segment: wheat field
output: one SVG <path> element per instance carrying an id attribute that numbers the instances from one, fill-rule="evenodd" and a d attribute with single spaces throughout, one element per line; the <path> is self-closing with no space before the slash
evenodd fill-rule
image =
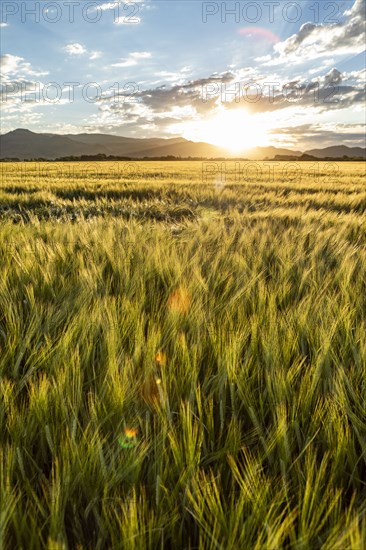
<path id="1" fill-rule="evenodd" d="M 1 163 L 0 206 L 0 454 L 0 547 L 4 549 L 60 549 L 341 550 L 366 549 L 366 202 L 365 163 L 269 163 L 176 161 L 172 162 L 138 161 L 113 163 Z"/>

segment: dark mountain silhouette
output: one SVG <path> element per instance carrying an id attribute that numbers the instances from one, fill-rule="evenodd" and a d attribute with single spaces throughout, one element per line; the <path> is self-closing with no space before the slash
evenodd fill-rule
<path id="1" fill-rule="evenodd" d="M 87 155 L 92 156 L 102 154 L 116 156 L 125 156 L 136 158 L 173 155 L 179 157 L 197 156 L 202 157 L 212 157 L 223 156 L 223 150 L 210 144 L 193 142 L 180 138 L 165 139 L 161 138 L 136 139 L 102 134 L 84 134 L 72 135 L 38 134 L 21 128 L 0 136 L 0 158 L 18 158 L 22 160 L 28 160 L 34 158 L 41 158 L 52 160 L 62 157 Z"/>
<path id="2" fill-rule="evenodd" d="M 321 149 L 313 149 L 305 152 L 307 154 L 317 158 L 341 158 L 345 156 L 350 157 L 359 157 L 366 158 L 366 148 L 356 147 L 351 148 L 343 145 L 339 145 L 335 146 L 332 146 Z"/>
<path id="3" fill-rule="evenodd" d="M 59 156 L 90 154 L 90 147 L 82 142 L 77 144 L 66 136 L 51 134 L 39 134 L 23 129 L 19 129 L 0 136 L 0 158 L 16 157 L 22 160 L 41 157 L 47 159 L 53 159 Z M 108 151 L 102 146 L 95 147 L 95 153 L 103 153 L 107 154 Z"/>
<path id="4" fill-rule="evenodd" d="M 140 158 L 169 157 L 186 158 L 190 157 L 207 158 L 237 158 L 238 154 L 230 153 L 226 149 L 202 142 L 195 142 L 180 138 L 172 138 L 168 139 L 160 138 L 130 138 L 104 134 L 73 134 L 61 135 L 49 133 L 37 133 L 24 129 L 18 129 L 0 136 L 0 159 L 17 159 L 23 160 L 40 159 L 53 160 L 64 157 L 83 157 L 101 155 L 117 157 Z M 366 149 L 358 147 L 352 148 L 342 145 L 306 151 L 305 155 L 316 158 L 366 158 Z M 244 152 L 245 159 L 255 160 L 270 159 L 274 158 L 291 159 L 301 158 L 303 154 L 301 151 L 292 151 L 288 149 L 270 146 L 268 147 L 257 147 Z"/>

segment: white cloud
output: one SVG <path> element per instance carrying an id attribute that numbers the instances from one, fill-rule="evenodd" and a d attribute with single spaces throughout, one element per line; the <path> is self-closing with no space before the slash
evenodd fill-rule
<path id="1" fill-rule="evenodd" d="M 366 68 L 364 68 L 360 70 L 352 71 L 348 73 L 347 72 L 343 73 L 344 79 L 344 80 L 351 81 L 355 81 L 356 83 L 361 85 L 365 83 L 366 79 Z"/>
<path id="2" fill-rule="evenodd" d="M 269 55 L 261 56 L 262 57 L 257 57 L 256 56 L 255 61 L 259 63 L 263 63 L 267 62 L 271 60 L 271 55 L 267 54 Z"/>
<path id="3" fill-rule="evenodd" d="M 130 53 L 128 58 L 126 58 L 122 59 L 119 63 L 112 64 L 112 67 L 120 68 L 129 67 L 137 65 L 139 61 L 151 58 L 152 54 L 149 52 L 144 51 L 142 52 L 134 52 Z"/>
<path id="4" fill-rule="evenodd" d="M 7 23 L 3 22 L 0 23 L 0 28 L 4 28 L 9 26 Z"/>
<path id="5" fill-rule="evenodd" d="M 95 11 L 99 10 L 104 11 L 110 10 L 113 15 L 114 19 L 114 23 L 118 25 L 129 25 L 138 24 L 141 22 L 141 18 L 138 15 L 140 14 L 142 7 L 147 9 L 151 6 L 146 5 L 149 0 L 134 0 L 131 2 L 122 2 L 121 0 L 117 0 L 114 2 L 106 2 L 95 7 Z"/>
<path id="6" fill-rule="evenodd" d="M 19 66 L 24 60 L 24 58 L 16 56 L 9 54 L 5 54 L 1 56 L 1 67 L 2 75 L 5 75 L 14 73 L 18 70 Z"/>
<path id="7" fill-rule="evenodd" d="M 117 5 L 117 3 L 115 2 L 109 2 L 102 4 L 98 6 L 99 9 L 103 11 L 108 10 L 116 9 Z M 97 10 L 97 7 L 96 8 Z"/>
<path id="8" fill-rule="evenodd" d="M 22 115 L 33 116 L 30 112 L 39 107 L 67 104 L 68 100 L 67 97 L 58 99 L 57 96 L 52 96 L 52 86 L 47 88 L 47 83 L 41 81 L 40 77 L 48 75 L 48 71 L 42 71 L 33 69 L 30 63 L 22 57 L 9 54 L 5 54 L 0 57 L 2 86 L 0 88 L 0 101 L 4 112 L 8 117 L 14 113 L 21 118 L 23 126 L 28 119 Z"/>
<path id="9" fill-rule="evenodd" d="M 133 52 L 129 55 L 132 57 L 136 59 L 136 60 L 140 59 L 144 59 L 152 57 L 150 52 L 142 51 L 144 52 Z"/>
<path id="10" fill-rule="evenodd" d="M 141 22 L 141 18 L 139 17 L 130 17 L 123 16 L 116 18 L 115 23 L 117 25 L 129 25 L 138 24 Z"/>
<path id="11" fill-rule="evenodd" d="M 65 46 L 64 49 L 69 55 L 83 55 L 88 52 L 87 51 L 84 46 L 78 43 L 73 43 Z"/>
<path id="12" fill-rule="evenodd" d="M 330 51 L 333 56 L 346 55 L 355 55 L 364 52 L 366 38 L 365 5 L 364 0 L 355 0 L 352 8 L 344 12 L 345 21 L 337 23 L 325 24 L 316 24 L 311 22 L 307 22 L 302 25 L 299 31 L 285 40 L 274 45 L 274 49 L 275 55 L 258 58 L 256 60 L 266 66 L 271 66 L 291 63 L 292 64 L 299 64 L 329 55 Z"/>
<path id="13" fill-rule="evenodd" d="M 102 52 L 98 51 L 88 51 L 86 47 L 81 44 L 77 43 L 67 44 L 63 49 L 71 56 L 86 56 L 88 55 L 90 60 L 94 60 L 100 58 L 102 54 Z"/>
<path id="14" fill-rule="evenodd" d="M 181 72 L 167 71 L 158 71 L 154 73 L 154 76 L 158 77 L 160 79 L 150 82 L 150 85 L 155 86 L 164 82 L 169 82 L 169 83 L 178 85 L 180 84 L 184 84 L 186 76 L 184 73 L 184 76 Z"/>
<path id="15" fill-rule="evenodd" d="M 309 69 L 309 75 L 318 75 L 323 71 L 327 69 L 335 64 L 335 60 L 332 58 L 328 59 L 324 59 L 321 63 L 321 64 L 311 69 Z"/>
<path id="16" fill-rule="evenodd" d="M 6 81 L 7 75 L 16 75 L 20 79 L 26 76 L 44 76 L 49 73 L 46 71 L 40 71 L 34 70 L 29 62 L 26 62 L 24 58 L 10 54 L 5 54 L 0 56 L 1 74 Z"/>
<path id="17" fill-rule="evenodd" d="M 98 8 L 99 9 L 103 11 L 108 10 L 112 10 L 123 9 L 126 3 L 121 1 L 122 0 L 117 0 L 113 2 L 107 2 L 99 5 Z M 142 4 L 148 0 L 134 0 L 134 3 L 138 4 L 136 3 Z M 97 9 L 97 8 L 98 7 L 94 8 Z"/>

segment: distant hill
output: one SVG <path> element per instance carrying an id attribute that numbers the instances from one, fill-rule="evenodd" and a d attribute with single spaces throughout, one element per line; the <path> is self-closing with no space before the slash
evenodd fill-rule
<path id="1" fill-rule="evenodd" d="M 74 135 L 40 134 L 22 129 L 18 129 L 0 136 L 0 158 L 18 158 L 22 160 L 27 160 L 35 158 L 41 158 L 52 160 L 60 157 L 103 154 L 115 156 L 125 156 L 136 158 L 173 155 L 179 157 L 212 157 L 223 156 L 223 150 L 210 144 L 202 143 L 197 143 L 180 138 L 165 139 L 161 138 L 142 139 L 130 138 L 101 134 L 82 134 Z"/>
<path id="2" fill-rule="evenodd" d="M 366 158 L 366 148 L 356 147 L 349 147 L 342 145 L 338 145 L 336 146 L 332 146 L 321 149 L 314 149 L 306 151 L 305 154 L 318 158 L 341 158 L 345 156 L 354 158 L 355 157 Z"/>
<path id="3" fill-rule="evenodd" d="M 80 142 L 77 144 L 66 136 L 51 134 L 39 134 L 23 129 L 19 129 L 0 136 L 0 158 L 16 157 L 22 160 L 41 157 L 48 159 L 53 159 L 59 156 L 65 156 L 74 154 L 81 155 L 90 153 L 90 147 Z M 95 152 L 106 153 L 108 152 L 101 146 L 95 146 Z"/>
<path id="4" fill-rule="evenodd" d="M 169 157 L 186 158 L 190 157 L 207 158 L 237 158 L 238 154 L 230 153 L 225 149 L 207 143 L 190 141 L 183 138 L 148 138 L 142 139 L 117 136 L 105 134 L 71 134 L 61 135 L 49 133 L 37 133 L 24 129 L 18 129 L 0 136 L 0 159 L 17 159 L 24 160 L 39 159 L 54 160 L 58 158 L 67 157 L 95 156 L 100 155 L 119 157 L 140 158 Z M 366 149 L 358 147 L 352 148 L 344 146 L 337 146 L 311 150 L 304 153 L 271 146 L 268 147 L 257 147 L 245 152 L 245 158 L 250 160 L 279 159 L 305 159 L 304 154 L 311 158 L 341 158 L 345 156 L 351 158 L 366 158 Z"/>

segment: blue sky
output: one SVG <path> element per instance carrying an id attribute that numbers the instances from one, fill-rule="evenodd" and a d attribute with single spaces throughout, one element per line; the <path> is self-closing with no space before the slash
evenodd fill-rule
<path id="1" fill-rule="evenodd" d="M 9 1 L 1 0 L 2 108 L 1 133 L 21 127 L 35 131 L 65 133 L 100 132 L 134 137 L 177 136 L 245 149 L 251 145 L 282 145 L 301 149 L 338 143 L 364 146 L 365 68 L 365 0 L 349 0 L 337 2 L 307 1 L 288 2 L 284 0 L 260 1 L 201 2 L 197 0 L 146 0 L 131 2 Z"/>

